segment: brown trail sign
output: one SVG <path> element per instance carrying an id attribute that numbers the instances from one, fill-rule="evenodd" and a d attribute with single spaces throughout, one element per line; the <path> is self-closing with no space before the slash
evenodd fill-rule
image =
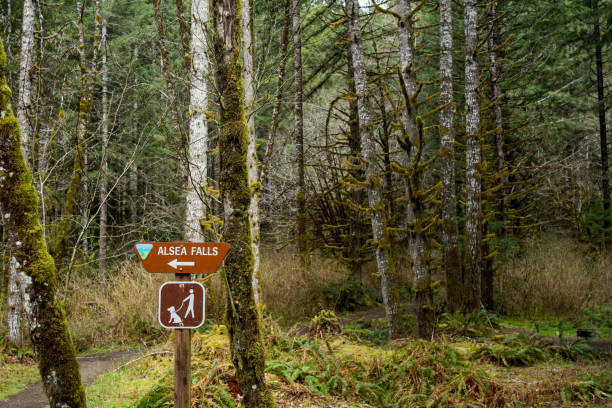
<path id="1" fill-rule="evenodd" d="M 166 282 L 159 288 L 159 300 L 158 321 L 162 327 L 170 329 L 194 329 L 199 327 L 203 324 L 205 317 L 205 289 L 203 285 L 198 282 L 188 281 L 178 281 L 176 282 Z"/>
<path id="2" fill-rule="evenodd" d="M 134 247 L 145 270 L 151 273 L 193 273 L 200 274 L 214 273 L 218 268 L 229 250 L 229 244 L 225 243 L 178 242 L 137 242 Z"/>
<path id="3" fill-rule="evenodd" d="M 177 282 L 166 282 L 159 289 L 159 301 L 158 320 L 163 327 L 175 329 L 175 371 L 174 375 L 175 397 L 175 408 L 190 408 L 190 395 L 191 375 L 190 371 L 191 357 L 191 329 L 201 326 L 204 322 L 205 294 L 204 286 L 197 282 L 192 282 L 189 274 L 205 274 L 214 273 L 220 265 L 231 247 L 226 243 L 211 243 L 189 242 L 137 242 L 134 247 L 145 270 L 151 273 L 174 273 Z"/>

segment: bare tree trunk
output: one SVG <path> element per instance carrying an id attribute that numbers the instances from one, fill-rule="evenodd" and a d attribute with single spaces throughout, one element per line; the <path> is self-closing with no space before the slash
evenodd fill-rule
<path id="1" fill-rule="evenodd" d="M 374 240 L 376 241 L 376 252 L 377 270 L 381 278 L 381 289 L 390 338 L 395 338 L 400 335 L 399 306 L 398 307 L 399 298 L 394 282 L 395 274 L 394 265 L 390 251 L 391 240 L 386 226 L 384 204 L 381 188 L 380 175 L 377 170 L 376 164 L 377 160 L 376 147 L 372 127 L 372 122 L 368 97 L 367 80 L 365 60 L 361 37 L 361 30 L 359 18 L 359 0 L 346 0 L 346 7 L 349 18 L 349 32 L 353 61 L 356 94 L 358 98 L 358 108 L 362 151 L 365 163 L 365 176 L 368 187 L 368 202 L 371 213 L 371 220 Z"/>
<path id="2" fill-rule="evenodd" d="M 23 288 L 31 306 L 25 310 L 28 321 L 33 350 L 38 361 L 43 387 L 52 408 L 67 407 L 86 407 L 85 395 L 81 382 L 73 344 L 69 334 L 63 309 L 55 293 L 56 281 L 54 262 L 47 252 L 38 216 L 37 197 L 31 176 L 20 148 L 19 123 L 10 109 L 9 92 L 0 92 L 0 142 L 0 210 L 17 271 L 25 274 L 27 278 L 23 283 Z M 9 89 L 5 78 L 6 56 L 0 39 L 0 89 L 4 90 Z"/>
<path id="3" fill-rule="evenodd" d="M 352 52 L 350 46 L 347 51 L 347 84 L 349 95 L 349 145 L 350 155 L 348 159 L 351 165 L 349 172 L 353 183 L 363 180 L 363 170 L 361 166 L 361 153 L 360 128 L 358 112 L 358 104 L 357 95 L 355 87 L 355 81 Z M 362 233 L 363 228 L 361 211 L 355 209 L 352 213 L 352 219 L 350 225 L 350 254 L 351 260 L 350 264 L 351 274 L 351 278 L 357 282 L 362 283 L 362 263 L 361 259 Z M 354 205 L 359 206 L 363 206 L 363 191 L 358 188 L 353 188 L 351 192 L 351 200 Z"/>
<path id="4" fill-rule="evenodd" d="M 209 72 L 207 33 L 207 24 L 209 17 L 209 5 L 207 0 L 194 0 L 191 6 L 191 27 L 190 56 L 186 61 L 191 61 L 190 74 L 190 107 L 188 158 L 189 178 L 186 188 L 186 204 L 187 208 L 184 227 L 186 239 L 190 241 L 203 241 L 204 237 L 200 223 L 200 219 L 206 215 L 206 206 L 204 193 L 207 182 L 208 123 L 206 113 L 208 109 L 208 88 L 207 79 Z"/>
<path id="5" fill-rule="evenodd" d="M 466 49 L 465 62 L 466 123 L 466 204 L 464 276 L 465 292 L 465 311 L 471 311 L 481 306 L 481 191 L 481 180 L 480 167 L 482 162 L 480 140 L 480 110 L 478 92 L 479 79 L 478 64 L 478 35 L 477 26 L 478 12 L 477 8 L 478 0 L 465 0 L 465 45 Z"/>
<path id="6" fill-rule="evenodd" d="M 109 120 L 108 81 L 107 50 L 106 51 L 107 29 L 106 19 L 102 21 L 102 36 L 101 40 L 102 54 L 101 60 L 102 80 L 102 132 L 101 154 L 102 156 L 100 170 L 99 203 L 100 201 L 99 222 L 99 258 L 98 281 L 103 282 L 106 266 L 107 223 L 108 165 Z"/>
<path id="7" fill-rule="evenodd" d="M 34 36 L 35 12 L 33 0 L 25 0 L 23 6 L 23 13 L 19 75 L 19 95 L 17 107 L 17 116 L 19 120 L 21 128 L 21 139 L 22 147 L 26 161 L 32 168 L 32 157 L 30 151 L 30 146 L 32 142 L 33 128 L 31 123 L 32 107 L 32 95 L 33 83 L 31 73 L 34 62 Z"/>
<path id="8" fill-rule="evenodd" d="M 608 217 L 604 219 L 605 234 L 610 226 L 612 220 L 610 191 L 609 169 L 608 148 L 606 124 L 606 109 L 604 89 L 603 63 L 602 60 L 602 44 L 600 30 L 598 0 L 591 0 L 591 7 L 593 11 L 594 19 L 594 35 L 596 62 L 597 88 L 598 98 L 598 112 L 599 120 L 602 179 L 601 183 L 603 204 L 604 214 Z"/>
<path id="9" fill-rule="evenodd" d="M 86 56 L 84 26 L 83 20 L 84 14 L 84 4 L 81 0 L 77 0 L 76 4 L 78 19 L 77 23 L 79 34 L 79 58 L 81 78 L 81 89 L 79 110 L 73 171 L 62 213 L 62 218 L 57 236 L 54 254 L 56 266 L 59 270 L 67 254 L 70 238 L 70 227 L 77 201 L 83 185 L 83 178 L 85 162 L 87 131 L 93 105 L 93 90 L 96 79 L 96 74 L 101 31 L 100 0 L 96 0 L 94 17 L 95 25 L 92 60 L 89 68 Z"/>
<path id="10" fill-rule="evenodd" d="M 498 176 L 498 182 L 501 186 L 500 190 L 499 205 L 499 209 L 503 224 L 501 235 L 505 235 L 506 216 L 505 209 L 506 209 L 505 198 L 506 192 L 505 187 L 507 183 L 506 176 L 504 168 L 505 164 L 504 147 L 504 137 L 502 107 L 502 96 L 500 80 L 500 64 L 498 59 L 499 35 L 499 26 L 497 10 L 497 5 L 498 1 L 496 0 L 490 2 L 487 12 L 487 17 L 490 33 L 488 38 L 489 70 L 491 81 L 495 131 L 495 142 L 497 158 L 496 165 Z"/>
<path id="11" fill-rule="evenodd" d="M 247 162 L 249 178 L 249 184 L 252 192 L 251 201 L 249 209 L 249 221 L 251 226 L 252 248 L 254 257 L 253 284 L 254 297 L 257 304 L 260 304 L 260 289 L 259 285 L 260 269 L 260 215 L 259 208 L 260 196 L 259 192 L 261 185 L 259 181 L 258 162 L 256 147 L 255 116 L 254 64 L 254 10 L 253 0 L 243 0 L 242 31 L 243 62 L 244 64 L 243 74 L 245 101 L 245 113 L 247 120 L 247 126 L 249 142 L 247 156 Z"/>
<path id="12" fill-rule="evenodd" d="M 507 180 L 505 171 L 504 144 L 504 138 L 500 76 L 501 67 L 498 54 L 499 40 L 499 26 L 497 9 L 498 1 L 494 0 L 489 3 L 486 16 L 489 29 L 489 35 L 487 41 L 488 46 L 489 66 L 493 111 L 494 115 L 495 149 L 497 157 L 496 164 L 497 177 L 496 181 L 500 185 L 499 194 L 496 198 L 502 222 L 502 227 L 499 233 L 503 238 L 506 234 L 506 206 L 505 201 Z M 490 310 L 494 307 L 493 290 L 494 272 L 493 259 L 488 256 L 490 252 L 490 243 L 488 239 L 483 239 L 481 256 L 482 260 L 481 266 L 482 272 L 481 290 L 482 302 L 486 309 Z M 481 227 L 482 234 L 488 234 L 488 221 L 484 220 Z"/>
<path id="13" fill-rule="evenodd" d="M 297 223 L 297 234 L 298 252 L 302 261 L 306 263 L 308 254 L 306 230 L 306 203 L 304 177 L 304 145 L 303 122 L 303 102 L 302 57 L 301 22 L 300 23 L 301 0 L 293 0 L 293 40 L 294 44 L 295 98 L 294 102 L 295 122 L 296 168 L 296 184 L 297 188 L 296 195 L 297 215 L 296 219 Z"/>
<path id="14" fill-rule="evenodd" d="M 458 225 L 456 211 L 455 137 L 453 111 L 454 106 L 452 73 L 453 69 L 453 43 L 452 0 L 440 0 L 440 73 L 441 79 L 440 92 L 440 105 L 445 106 L 440 112 L 440 161 L 442 185 L 441 198 L 442 240 L 442 258 L 446 281 L 446 297 L 449 310 L 453 312 L 462 309 L 463 293 L 463 285 L 461 255 L 458 242 Z"/>
<path id="15" fill-rule="evenodd" d="M 8 329 L 7 338 L 10 342 L 18 347 L 23 347 L 22 329 L 23 299 L 20 290 L 18 271 L 17 271 L 15 258 L 9 254 L 8 270 L 9 278 L 7 292 L 7 303 L 8 307 L 7 320 L 7 325 Z"/>
<path id="16" fill-rule="evenodd" d="M 241 40 L 241 19 L 242 9 L 239 0 L 212 0 L 213 21 L 215 25 L 214 38 L 214 52 L 216 63 L 216 82 L 220 98 L 219 155 L 221 161 L 219 183 L 224 216 L 223 237 L 232 247 L 226 259 L 223 272 L 228 291 L 227 319 L 232 360 L 244 397 L 242 402 L 246 407 L 261 408 L 274 407 L 274 400 L 265 383 L 265 348 L 260 329 L 260 317 L 254 300 L 252 283 L 253 263 L 252 243 L 248 212 L 252 193 L 249 187 L 247 161 L 248 137 L 244 112 L 244 93 L 242 83 L 242 65 L 240 56 Z"/>
<path id="17" fill-rule="evenodd" d="M 284 22 L 281 43 L 281 54 L 279 64 L 279 73 L 275 95 L 273 110 L 266 148 L 260 168 L 260 174 L 259 178 L 260 186 L 259 194 L 260 196 L 267 177 L 267 171 L 269 162 L 275 143 L 279 121 L 279 117 L 283 96 L 283 88 L 286 70 L 286 62 L 288 50 L 289 34 L 289 28 L 292 22 L 292 14 L 291 10 L 292 4 L 292 0 L 285 0 L 284 13 Z"/>

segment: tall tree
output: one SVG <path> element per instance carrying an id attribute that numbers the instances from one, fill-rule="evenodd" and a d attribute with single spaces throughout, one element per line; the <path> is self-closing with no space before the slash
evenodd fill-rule
<path id="1" fill-rule="evenodd" d="M 106 46 L 107 42 L 107 22 L 105 18 L 102 22 L 102 32 L 101 45 L 102 55 L 101 59 L 102 81 L 102 99 L 101 148 L 101 156 L 99 194 L 99 238 L 98 242 L 99 246 L 98 277 L 99 281 L 103 280 L 106 267 L 107 220 L 108 166 L 109 119 L 108 80 L 107 50 Z"/>
<path id="2" fill-rule="evenodd" d="M 84 391 L 81 382 L 76 354 L 68 329 L 63 308 L 56 294 L 56 272 L 53 260 L 47 251 L 41 225 L 38 218 L 38 200 L 31 176 L 20 147 L 21 143 L 19 124 L 10 107 L 10 89 L 5 80 L 6 58 L 2 41 L 0 38 L 0 203 L 0 211 L 16 269 L 27 276 L 24 289 L 32 307 L 25 310 L 29 325 L 30 337 L 35 355 L 37 359 L 44 390 L 52 408 L 69 407 L 85 407 L 86 403 Z"/>
<path id="3" fill-rule="evenodd" d="M 422 179 L 425 168 L 421 162 L 424 147 L 423 120 L 418 114 L 418 105 L 417 100 L 420 87 L 416 77 L 414 21 L 414 16 L 425 3 L 421 1 L 412 7 L 410 0 L 399 0 L 397 8 L 398 20 L 399 54 L 404 106 L 402 110 L 402 133 L 399 141 L 408 156 L 408 166 L 406 174 L 406 187 L 408 202 L 406 209 L 406 216 L 408 235 L 408 248 L 411 260 L 413 276 L 413 290 L 415 294 L 415 305 L 416 329 L 417 335 L 421 338 L 430 339 L 433 329 L 433 320 L 431 276 L 427 263 L 429 258 L 429 250 L 426 236 L 427 226 L 425 211 L 425 195 L 423 191 Z"/>
<path id="4" fill-rule="evenodd" d="M 606 122 L 606 109 L 604 89 L 603 61 L 602 54 L 602 44 L 600 31 L 599 12 L 598 0 L 591 0 L 591 6 L 594 20 L 593 27 L 593 35 L 595 47 L 597 86 L 597 94 L 600 142 L 601 162 L 602 175 L 601 176 L 601 185 L 604 213 L 606 217 L 604 226 L 608 229 L 612 220 L 610 190 L 608 148 Z"/>
<path id="5" fill-rule="evenodd" d="M 21 42 L 17 107 L 17 116 L 21 130 L 21 147 L 26 161 L 31 169 L 34 161 L 29 148 L 33 143 L 34 133 L 32 123 L 33 116 L 32 107 L 32 97 L 33 87 L 32 70 L 34 62 L 34 42 L 35 8 L 32 0 L 25 0 L 23 4 L 23 10 Z M 22 317 L 25 299 L 23 295 L 23 288 L 26 278 L 24 272 L 17 272 L 15 261 L 9 261 L 9 269 L 8 302 L 9 306 L 7 321 L 9 329 L 8 336 L 9 341 L 18 346 L 22 346 Z"/>
<path id="6" fill-rule="evenodd" d="M 220 114 L 219 133 L 220 167 L 219 183 L 224 216 L 223 237 L 232 247 L 225 261 L 223 273 L 227 284 L 228 303 L 227 308 L 227 319 L 232 360 L 244 395 L 243 404 L 248 407 L 259 408 L 273 407 L 274 403 L 271 392 L 267 388 L 265 381 L 265 349 L 260 329 L 260 315 L 254 300 L 252 281 L 253 267 L 253 258 L 251 232 L 248 213 L 251 197 L 248 175 L 247 161 L 248 139 L 247 126 L 244 109 L 244 94 L 242 82 L 241 43 L 241 18 L 242 10 L 239 0 L 212 0 L 212 20 L 215 26 L 213 40 L 216 69 L 216 81 L 219 98 Z"/>
<path id="7" fill-rule="evenodd" d="M 346 9 L 349 20 L 349 34 L 353 63 L 355 86 L 357 96 L 362 153 L 365 164 L 365 175 L 373 235 L 376 243 L 376 252 L 377 270 L 381 278 L 381 289 L 390 338 L 394 338 L 400 335 L 399 300 L 397 289 L 394 281 L 395 275 L 394 264 L 391 254 L 391 241 L 386 223 L 383 197 L 381 187 L 380 175 L 377 169 L 377 161 L 376 144 L 372 128 L 372 121 L 368 97 L 367 79 L 365 57 L 362 42 L 358 0 L 346 0 Z"/>
<path id="8" fill-rule="evenodd" d="M 448 306 L 450 311 L 456 311 L 461 309 L 463 290 L 462 266 L 458 240 L 458 227 L 456 210 L 455 135 L 453 114 L 454 110 L 453 81 L 452 75 L 453 71 L 453 35 L 452 0 L 441 0 L 439 9 L 440 15 L 440 105 L 443 107 L 440 112 L 440 167 L 442 183 L 441 198 L 442 244 L 442 262 L 445 274 Z"/>
<path id="9" fill-rule="evenodd" d="M 252 247 L 254 257 L 253 288 L 256 304 L 260 303 L 259 285 L 260 263 L 260 226 L 259 191 L 261 187 L 259 180 L 258 162 L 257 153 L 257 140 L 255 128 L 255 95 L 254 72 L 254 7 L 253 0 L 243 0 L 242 31 L 243 63 L 244 63 L 243 76 L 245 99 L 245 112 L 247 120 L 247 126 L 249 143 L 248 148 L 247 159 L 249 178 L 249 184 L 252 191 L 251 201 L 249 211 L 249 219 L 251 227 Z"/>
<path id="10" fill-rule="evenodd" d="M 189 178 L 186 188 L 186 214 L 184 228 L 186 241 L 202 241 L 204 237 L 200 225 L 200 219 L 206 215 L 206 210 L 204 194 L 207 178 L 208 121 L 206 114 L 208 107 L 208 87 L 207 80 L 209 73 L 207 30 L 207 22 L 209 18 L 209 5 L 207 0 L 193 0 L 191 7 L 191 27 L 190 58 L 186 60 L 192 64 L 189 70 L 190 84 L 188 162 Z"/>
<path id="11" fill-rule="evenodd" d="M 295 126 L 296 166 L 296 178 L 297 233 L 298 252 L 305 263 L 307 257 L 306 214 L 306 204 L 304 170 L 304 151 L 303 96 L 302 65 L 302 48 L 301 25 L 300 15 L 301 9 L 301 0 L 293 0 L 293 32 L 294 54 L 294 73 L 295 95 L 294 104 Z"/>
<path id="12" fill-rule="evenodd" d="M 480 169 L 481 163 L 480 124 L 480 111 L 478 91 L 479 84 L 478 57 L 478 0 L 466 0 L 464 14 L 465 48 L 465 71 L 466 127 L 466 203 L 464 276 L 465 292 L 465 307 L 467 311 L 473 310 L 481 306 L 481 298 L 481 184 Z"/>

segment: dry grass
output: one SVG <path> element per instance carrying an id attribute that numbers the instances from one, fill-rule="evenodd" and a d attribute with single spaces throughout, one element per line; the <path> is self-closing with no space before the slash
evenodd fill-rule
<path id="1" fill-rule="evenodd" d="M 265 306 L 266 310 L 276 317 L 282 317 L 282 322 L 289 323 L 316 315 L 321 310 L 329 307 L 334 300 L 333 296 L 346 281 L 347 275 L 344 266 L 335 260 L 321 257 L 311 257 L 311 264 L 307 269 L 301 265 L 297 256 L 290 249 L 281 251 L 267 251 L 262 255 L 261 274 L 262 302 Z M 207 301 L 207 315 L 222 321 L 222 316 L 225 309 L 225 284 L 222 273 L 218 273 L 206 284 L 208 292 Z"/>
<path id="2" fill-rule="evenodd" d="M 109 271 L 105 281 L 101 284 L 94 277 L 84 274 L 74 275 L 61 290 L 60 296 L 64 300 L 70 329 L 77 349 L 86 349 L 114 344 L 121 344 L 149 342 L 161 336 L 166 335 L 157 322 L 158 289 L 162 282 L 168 280 L 168 276 L 146 273 L 139 264 L 129 262 L 121 265 L 114 271 Z"/>
<path id="3" fill-rule="evenodd" d="M 608 252 L 596 251 L 569 239 L 550 234 L 535 238 L 531 238 L 522 243 L 521 247 L 508 255 L 506 263 L 500 267 L 497 276 L 498 299 L 503 312 L 521 315 L 551 317 L 562 317 L 580 320 L 583 316 L 585 311 L 612 301 L 612 254 Z"/>

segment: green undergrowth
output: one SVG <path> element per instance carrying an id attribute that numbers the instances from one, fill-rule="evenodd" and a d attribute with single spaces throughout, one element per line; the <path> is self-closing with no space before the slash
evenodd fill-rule
<path id="1" fill-rule="evenodd" d="M 482 407 L 497 407 L 571 403 L 575 406 L 612 403 L 612 393 L 610 389 L 610 362 L 606 356 L 582 344 L 559 346 L 534 337 L 495 332 L 478 340 L 447 332 L 434 342 L 410 339 L 403 339 L 390 342 L 362 340 L 354 331 L 344 328 L 341 334 L 328 335 L 320 333 L 304 336 L 290 336 L 271 320 L 266 320 L 264 336 L 267 346 L 267 382 L 277 401 L 293 407 Z M 226 330 L 224 326 L 211 326 L 194 334 L 192 346 L 192 407 L 238 407 L 241 393 L 229 356 Z M 172 375 L 168 370 L 134 406 L 141 408 L 172 406 Z M 376 339 L 374 327 L 370 334 L 360 333 L 363 337 Z"/>

